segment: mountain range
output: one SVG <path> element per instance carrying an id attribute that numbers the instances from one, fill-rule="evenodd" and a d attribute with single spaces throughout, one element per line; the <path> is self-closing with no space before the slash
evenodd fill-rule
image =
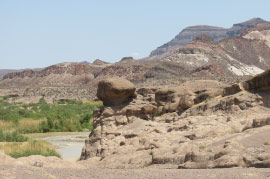
<path id="1" fill-rule="evenodd" d="M 246 29 L 250 27 L 254 26 L 258 24 L 268 23 L 270 23 L 260 18 L 254 18 L 244 22 L 235 24 L 230 28 L 226 29 L 226 28 L 211 26 L 204 25 L 200 25 L 188 27 L 184 29 L 170 41 L 159 47 L 151 52 L 150 56 L 157 56 L 170 51 L 178 47 L 181 47 L 187 44 L 191 41 L 197 36 L 201 34 L 207 34 L 213 38 L 216 42 L 222 39 L 240 35 L 241 32 Z"/>
<path id="2" fill-rule="evenodd" d="M 260 73 L 269 68 L 270 62 L 270 23 L 260 18 L 255 18 L 242 23 L 234 24 L 232 28 L 227 29 L 218 27 L 206 26 L 194 26 L 186 28 L 182 31 L 172 40 L 153 51 L 149 57 L 140 60 L 136 60 L 131 57 L 126 57 L 118 62 L 112 64 L 100 60 L 96 60 L 92 63 L 87 62 L 75 63 L 62 63 L 54 65 L 41 69 L 17 71 L 0 71 L 4 78 L 0 82 L 0 95 L 6 93 L 13 94 L 17 94 L 23 98 L 22 102 L 29 101 L 34 98 L 44 96 L 47 100 L 67 98 L 86 99 L 94 99 L 97 85 L 99 80 L 107 77 L 118 76 L 124 77 L 138 86 L 162 86 L 166 85 L 171 86 L 178 85 L 188 80 L 197 79 L 214 79 L 228 83 L 234 83 Z"/>

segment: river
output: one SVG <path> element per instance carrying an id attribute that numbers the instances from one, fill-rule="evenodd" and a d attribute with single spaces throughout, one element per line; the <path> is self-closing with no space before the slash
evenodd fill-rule
<path id="1" fill-rule="evenodd" d="M 82 148 L 83 148 L 85 144 L 85 140 L 89 135 L 90 132 L 82 132 L 80 133 L 68 135 L 54 136 L 48 137 L 38 138 L 38 140 L 42 140 L 46 141 L 50 143 L 56 147 L 56 151 L 60 154 L 63 160 L 74 162 L 78 160 L 81 154 Z"/>

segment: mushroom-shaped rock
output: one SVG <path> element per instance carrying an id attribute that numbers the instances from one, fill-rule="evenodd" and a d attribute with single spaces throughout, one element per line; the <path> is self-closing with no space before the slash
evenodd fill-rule
<path id="1" fill-rule="evenodd" d="M 135 87 L 132 83 L 125 79 L 117 77 L 113 77 L 115 78 L 111 78 L 105 79 L 100 81 L 98 85 L 97 96 L 100 100 L 102 100 L 104 105 L 109 106 L 122 104 L 131 101 L 135 96 L 135 92 L 136 88 Z"/>

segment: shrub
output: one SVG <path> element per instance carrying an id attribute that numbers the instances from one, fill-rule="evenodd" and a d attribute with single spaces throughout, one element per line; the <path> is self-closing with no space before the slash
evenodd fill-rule
<path id="1" fill-rule="evenodd" d="M 0 142 L 4 142 L 5 140 L 5 136 L 1 128 L 0 129 Z"/>
<path id="2" fill-rule="evenodd" d="M 154 117 L 158 117 L 162 115 L 156 111 L 155 113 L 154 111 Z"/>
<path id="3" fill-rule="evenodd" d="M 49 130 L 48 123 L 46 121 L 42 121 L 39 128 L 41 133 L 42 131 L 44 133 L 49 132 Z"/>
<path id="4" fill-rule="evenodd" d="M 81 124 L 88 123 L 89 123 L 89 121 L 92 117 L 92 113 L 88 113 L 84 114 L 85 115 L 81 118 L 80 122 Z"/>
<path id="5" fill-rule="evenodd" d="M 9 99 L 9 95 L 4 96 L 3 97 L 2 96 L 3 100 L 5 100 Z"/>
<path id="6" fill-rule="evenodd" d="M 149 153 L 150 157 L 151 155 L 151 161 L 153 165 L 154 157 L 154 152 L 151 150 Z"/>
<path id="7" fill-rule="evenodd" d="M 202 144 L 200 144 L 199 147 L 199 149 L 203 149 L 202 150 L 206 148 L 206 146 Z"/>
<path id="8" fill-rule="evenodd" d="M 1 109 L 0 107 L 0 120 L 12 121 L 17 122 L 18 122 L 18 118 L 19 118 L 18 114 L 12 109 L 7 107 L 6 109 L 4 108 Z"/>

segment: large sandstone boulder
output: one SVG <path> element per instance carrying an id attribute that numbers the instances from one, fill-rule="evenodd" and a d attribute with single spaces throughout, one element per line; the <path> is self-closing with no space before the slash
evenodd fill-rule
<path id="1" fill-rule="evenodd" d="M 123 104 L 123 103 L 131 101 L 135 96 L 135 92 L 136 88 L 135 87 L 132 83 L 125 79 L 117 77 L 115 77 L 113 78 L 105 79 L 100 81 L 98 85 L 97 96 L 99 99 L 103 101 L 104 105 L 116 105 Z"/>

